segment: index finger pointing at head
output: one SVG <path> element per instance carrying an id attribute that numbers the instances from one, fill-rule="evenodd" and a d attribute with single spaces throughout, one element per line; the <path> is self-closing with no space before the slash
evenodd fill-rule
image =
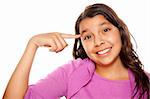
<path id="1" fill-rule="evenodd" d="M 76 35 L 72 34 L 62 34 L 60 35 L 64 38 L 72 39 L 70 38 L 80 38 L 81 35 L 80 34 Z"/>

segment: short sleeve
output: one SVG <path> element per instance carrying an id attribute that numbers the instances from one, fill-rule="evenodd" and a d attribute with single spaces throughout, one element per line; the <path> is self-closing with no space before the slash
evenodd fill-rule
<path id="1" fill-rule="evenodd" d="M 29 86 L 25 95 L 24 99 L 59 99 L 61 97 L 66 95 L 67 87 L 67 75 L 64 69 L 65 68 L 59 67 L 58 69 L 48 75 L 46 78 L 42 79 L 36 83 L 37 84 L 31 85 Z"/>

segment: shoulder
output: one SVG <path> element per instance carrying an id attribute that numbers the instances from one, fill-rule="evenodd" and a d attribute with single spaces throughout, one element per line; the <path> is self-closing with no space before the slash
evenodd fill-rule
<path id="1" fill-rule="evenodd" d="M 67 76 L 67 81 L 68 91 L 67 96 L 70 97 L 75 94 L 75 93 L 79 91 L 79 89 L 89 82 L 92 77 L 93 74 L 95 69 L 95 65 L 93 61 L 87 58 L 85 59 L 79 59 L 81 58 L 78 59 L 69 61 L 69 62 L 62 67 L 60 68 L 64 68 L 62 69 L 66 72 Z"/>
<path id="2" fill-rule="evenodd" d="M 85 59 L 77 58 L 79 59 L 74 59 L 70 60 L 64 64 L 60 66 L 55 70 L 51 73 L 49 74 L 54 77 L 56 76 L 57 77 L 61 77 L 66 79 L 70 78 L 70 76 L 74 75 L 72 74 L 77 74 L 78 76 L 79 72 L 84 73 L 85 70 L 89 70 L 86 68 L 89 68 L 91 65 L 92 67 L 94 66 L 90 64 L 92 63 L 90 59 L 86 58 Z M 93 70 L 93 69 L 90 68 L 90 70 L 94 71 Z"/>
<path id="3" fill-rule="evenodd" d="M 77 58 L 79 59 L 74 59 L 69 61 L 65 64 L 60 67 L 62 69 L 69 75 L 78 69 L 83 66 L 85 66 L 86 62 L 87 64 L 88 59 L 87 58 L 85 59 Z"/>

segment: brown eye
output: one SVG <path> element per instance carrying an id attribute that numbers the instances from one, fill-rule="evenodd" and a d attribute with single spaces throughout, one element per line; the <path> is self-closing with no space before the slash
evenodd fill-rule
<path id="1" fill-rule="evenodd" d="M 87 35 L 89 36 L 85 36 L 84 39 L 85 40 L 92 38 L 91 37 L 91 35 Z"/>
<path id="2" fill-rule="evenodd" d="M 111 29 L 107 28 L 102 31 L 106 32 L 111 31 L 109 30 Z"/>

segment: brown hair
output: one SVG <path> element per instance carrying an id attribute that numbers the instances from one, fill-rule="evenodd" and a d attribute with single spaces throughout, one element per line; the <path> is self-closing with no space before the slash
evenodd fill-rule
<path id="1" fill-rule="evenodd" d="M 139 59 L 138 56 L 134 50 L 130 39 L 130 34 L 128 29 L 126 25 L 117 15 L 110 7 L 104 4 L 99 4 L 99 3 L 97 4 L 89 5 L 84 11 L 78 18 L 75 25 L 75 32 L 76 34 L 80 34 L 79 31 L 79 25 L 82 20 L 88 17 L 89 18 L 91 18 L 97 15 L 102 15 L 110 22 L 119 29 L 121 35 L 122 47 L 119 55 L 120 55 L 121 60 L 125 67 L 125 68 L 129 68 L 133 73 L 135 78 L 135 87 L 133 92 L 132 93 L 132 98 L 134 98 L 138 93 L 139 95 L 139 99 L 143 99 L 145 94 L 146 96 L 147 94 L 147 99 L 149 99 L 149 87 L 150 85 L 148 77 L 145 73 L 143 69 L 142 70 L 143 65 Z M 85 59 L 83 58 L 88 58 L 88 57 L 82 45 L 81 40 L 80 38 L 76 39 L 75 40 L 73 51 L 73 56 L 75 59 L 80 58 Z"/>

